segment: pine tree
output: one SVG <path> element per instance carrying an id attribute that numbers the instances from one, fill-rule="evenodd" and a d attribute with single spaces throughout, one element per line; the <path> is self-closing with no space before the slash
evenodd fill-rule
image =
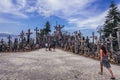
<path id="1" fill-rule="evenodd" d="M 40 29 L 40 36 L 43 37 L 44 35 L 44 29 Z"/>
<path id="2" fill-rule="evenodd" d="M 50 28 L 50 24 L 49 21 L 47 21 L 44 28 L 42 29 L 40 29 L 40 36 L 41 36 L 44 37 L 42 36 L 49 34 L 47 33 L 51 32 Z"/>
<path id="3" fill-rule="evenodd" d="M 45 26 L 44 30 L 46 35 L 50 32 L 51 32 L 50 28 L 50 24 L 48 20 L 45 25 Z"/>
<path id="4" fill-rule="evenodd" d="M 111 33 L 113 37 L 117 38 L 117 36 L 115 28 L 119 26 L 118 25 L 120 22 L 120 12 L 119 12 L 117 7 L 115 3 L 112 1 L 110 5 L 110 10 L 109 8 L 108 15 L 106 17 L 106 22 L 105 20 L 103 31 L 103 35 L 105 38 L 109 37 L 109 36 Z"/>

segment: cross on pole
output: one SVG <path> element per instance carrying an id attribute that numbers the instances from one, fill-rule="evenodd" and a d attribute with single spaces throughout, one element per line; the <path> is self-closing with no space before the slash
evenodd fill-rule
<path id="1" fill-rule="evenodd" d="M 25 35 L 23 31 L 22 31 L 19 36 L 20 36 L 21 40 L 21 44 L 23 48 L 23 43 L 24 35 Z"/>
<path id="2" fill-rule="evenodd" d="M 101 35 L 103 30 L 100 28 L 97 32 L 99 33 L 100 37 L 99 36 L 100 43 L 102 39 L 102 35 Z"/>
<path id="3" fill-rule="evenodd" d="M 63 25 L 64 26 L 59 25 L 57 26 L 55 26 L 56 31 L 56 35 L 57 35 L 59 40 L 62 39 L 62 34 L 61 29 L 65 26 Z"/>
<path id="4" fill-rule="evenodd" d="M 37 28 L 33 30 L 36 31 L 36 43 L 38 43 L 38 33 L 39 29 L 36 27 Z"/>
<path id="5" fill-rule="evenodd" d="M 1 40 L 1 44 L 3 44 L 4 40 L 2 38 Z"/>
<path id="6" fill-rule="evenodd" d="M 96 38 L 97 40 L 97 36 L 94 35 L 94 32 L 92 32 L 92 36 L 89 38 L 92 38 L 93 43 L 93 45 Z"/>
<path id="7" fill-rule="evenodd" d="M 24 36 L 24 32 L 22 31 L 19 36 L 20 36 L 21 40 L 23 41 Z"/>
<path id="8" fill-rule="evenodd" d="M 116 34 L 117 32 L 117 37 L 118 47 L 120 51 L 120 24 L 118 24 L 118 26 L 119 27 L 113 28 L 117 30 Z"/>
<path id="9" fill-rule="evenodd" d="M 8 39 L 10 43 L 11 36 L 9 34 Z"/>
<path id="10" fill-rule="evenodd" d="M 109 36 L 109 38 L 111 45 L 111 51 L 113 51 L 113 40 L 114 38 L 111 33 Z"/>
<path id="11" fill-rule="evenodd" d="M 27 44 L 29 44 L 30 40 L 30 35 L 34 33 L 30 32 L 30 29 L 28 29 L 28 33 L 26 33 L 27 37 Z"/>
<path id="12" fill-rule="evenodd" d="M 10 42 L 11 36 L 9 34 L 8 39 L 8 44 L 10 48 Z"/>

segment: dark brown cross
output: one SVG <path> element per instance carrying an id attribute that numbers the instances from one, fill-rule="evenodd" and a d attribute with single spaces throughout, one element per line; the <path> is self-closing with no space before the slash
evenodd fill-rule
<path id="1" fill-rule="evenodd" d="M 8 39 L 10 42 L 11 37 L 9 34 Z"/>
<path id="2" fill-rule="evenodd" d="M 1 40 L 1 44 L 3 44 L 4 40 L 2 38 Z"/>
<path id="3" fill-rule="evenodd" d="M 8 39 L 8 44 L 10 48 L 10 42 L 11 36 L 9 34 Z"/>
<path id="4" fill-rule="evenodd" d="M 37 28 L 33 30 L 36 31 L 36 43 L 38 43 L 38 33 L 39 29 L 36 27 Z"/>
<path id="5" fill-rule="evenodd" d="M 27 44 L 29 44 L 30 40 L 30 35 L 34 33 L 30 32 L 30 29 L 28 29 L 28 33 L 26 33 L 27 37 Z"/>
<path id="6" fill-rule="evenodd" d="M 24 32 L 22 31 L 19 36 L 20 36 L 21 40 L 23 40 L 24 36 Z"/>

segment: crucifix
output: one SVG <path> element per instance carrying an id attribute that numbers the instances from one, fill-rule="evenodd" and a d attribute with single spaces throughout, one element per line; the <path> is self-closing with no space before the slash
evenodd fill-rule
<path id="1" fill-rule="evenodd" d="M 9 34 L 8 39 L 8 44 L 9 48 L 10 48 L 11 36 Z"/>
<path id="2" fill-rule="evenodd" d="M 24 43 L 23 45 L 24 39 L 24 35 L 25 35 L 23 31 L 22 31 L 19 36 L 20 36 L 21 40 L 21 44 L 22 48 L 21 46 L 22 50 L 23 48 Z"/>
<path id="3" fill-rule="evenodd" d="M 36 31 L 36 43 L 38 43 L 38 36 L 39 38 L 38 33 L 39 29 L 36 27 L 37 28 L 33 30 Z"/>
<path id="4" fill-rule="evenodd" d="M 3 41 L 4 43 L 3 39 L 1 39 L 0 44 L 0 52 L 4 51 L 3 50 Z"/>
<path id="5" fill-rule="evenodd" d="M 94 46 L 94 42 L 96 38 L 97 40 L 97 36 L 94 35 L 94 32 L 92 32 L 92 36 L 89 38 L 92 38 L 93 44 Z"/>
<path id="6" fill-rule="evenodd" d="M 86 40 L 86 45 L 88 49 L 89 46 L 89 39 L 87 35 Z"/>
<path id="7" fill-rule="evenodd" d="M 110 34 L 109 37 L 111 48 L 112 53 L 113 51 L 113 42 L 114 36 L 113 38 L 112 34 Z"/>
<path id="8" fill-rule="evenodd" d="M 120 29 L 118 29 L 117 34 L 117 38 L 119 50 L 120 50 Z"/>
<path id="9" fill-rule="evenodd" d="M 78 34 L 76 30 L 74 33 L 75 41 L 79 40 L 78 39 L 77 36 Z"/>
<path id="10" fill-rule="evenodd" d="M 100 43 L 102 40 L 102 35 L 101 35 L 103 30 L 101 28 L 96 32 L 98 32 L 100 36 L 99 39 Z"/>
<path id="11" fill-rule="evenodd" d="M 2 46 L 4 41 L 2 38 L 1 41 Z"/>
<path id="12" fill-rule="evenodd" d="M 29 44 L 30 40 L 30 35 L 34 33 L 30 32 L 30 29 L 28 29 L 28 33 L 26 33 L 27 37 L 27 44 Z"/>
<path id="13" fill-rule="evenodd" d="M 64 26 L 57 25 L 59 26 L 55 26 L 56 31 L 56 35 L 57 35 L 59 40 L 62 39 L 62 34 L 61 29 L 65 26 L 63 25 Z"/>
<path id="14" fill-rule="evenodd" d="M 117 30 L 117 33 L 116 31 L 117 35 L 118 48 L 120 51 L 120 24 L 118 24 L 118 27 L 113 28 Z"/>
<path id="15" fill-rule="evenodd" d="M 22 31 L 19 36 L 20 36 L 21 40 L 21 42 L 23 42 L 24 34 L 24 32 Z"/>
<path id="16" fill-rule="evenodd" d="M 110 47 L 110 58 L 112 58 L 113 48 L 113 39 L 114 39 L 116 38 L 111 35 L 113 34 L 110 34 L 108 38 L 109 39 Z"/>

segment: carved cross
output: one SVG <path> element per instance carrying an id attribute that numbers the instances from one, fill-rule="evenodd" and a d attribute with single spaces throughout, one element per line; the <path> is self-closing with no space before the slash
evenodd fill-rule
<path id="1" fill-rule="evenodd" d="M 27 37 L 27 44 L 29 44 L 30 40 L 30 35 L 34 33 L 30 32 L 30 29 L 28 29 L 28 33 L 26 33 Z"/>

